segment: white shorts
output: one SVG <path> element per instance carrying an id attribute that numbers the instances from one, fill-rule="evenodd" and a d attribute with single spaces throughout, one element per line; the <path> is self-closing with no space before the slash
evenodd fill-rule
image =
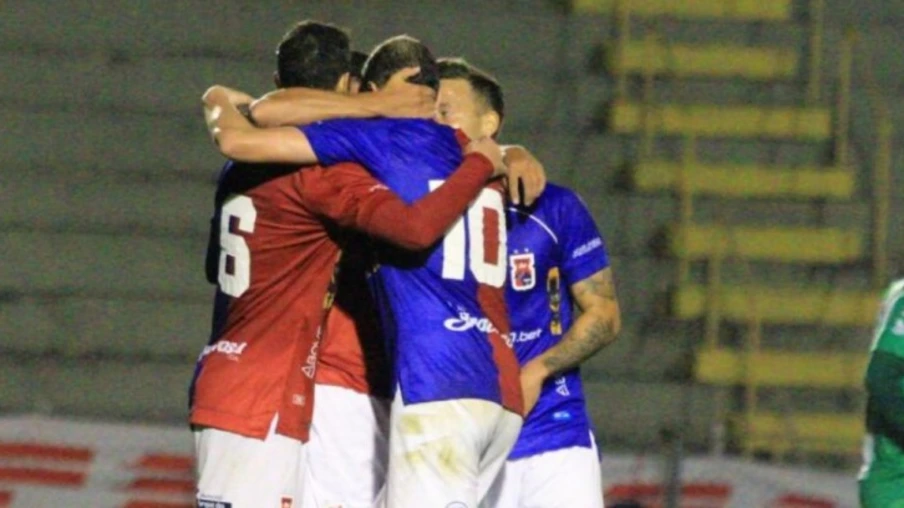
<path id="1" fill-rule="evenodd" d="M 273 419 L 268 436 L 263 440 L 247 437 L 213 428 L 204 428 L 194 431 L 198 481 L 197 490 L 197 507 L 202 508 L 218 508 L 225 506 L 232 508 L 296 508 L 300 503 L 299 489 L 304 465 L 304 446 L 301 441 L 274 433 L 277 419 Z"/>
<path id="2" fill-rule="evenodd" d="M 306 446 L 306 465 L 303 484 L 303 508 L 372 508 L 385 483 L 388 454 L 388 445 L 390 401 L 370 396 L 345 388 L 335 386 L 315 384 L 315 405 L 310 439 Z"/>
<path id="3" fill-rule="evenodd" d="M 476 508 L 495 480 L 516 440 L 522 424 L 521 417 L 492 402 L 476 399 L 452 400 L 404 405 L 399 392 L 392 405 L 390 440 L 390 458 L 385 502 L 389 508 Z"/>
<path id="4" fill-rule="evenodd" d="M 592 448 L 576 447 L 567 448 L 507 462 L 502 472 L 488 495 L 483 508 L 604 508 L 601 471 L 596 445 L 591 435 Z"/>

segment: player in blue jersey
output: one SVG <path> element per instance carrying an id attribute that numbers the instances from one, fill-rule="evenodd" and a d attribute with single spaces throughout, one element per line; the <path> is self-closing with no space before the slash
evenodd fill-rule
<path id="1" fill-rule="evenodd" d="M 620 313 L 604 243 L 586 207 L 572 190 L 550 184 L 531 208 L 508 207 L 508 266 L 507 301 L 510 311 L 510 340 L 522 366 L 521 378 L 527 416 L 520 435 L 502 475 L 492 489 L 486 506 L 503 508 L 540 507 L 594 508 L 603 506 L 600 468 L 577 366 L 613 340 L 620 329 Z M 440 60 L 441 85 L 438 103 L 441 120 L 463 130 L 471 136 L 495 136 L 504 110 L 503 90 L 492 77 L 459 59 Z M 572 308 L 574 303 L 582 310 L 581 316 L 574 320 Z"/>
<path id="2" fill-rule="evenodd" d="M 393 365 L 393 383 L 397 389 L 392 411 L 387 499 L 389 507 L 475 506 L 490 487 L 516 439 L 520 427 L 523 402 L 517 360 L 507 341 L 509 329 L 503 293 L 506 276 L 506 237 L 504 201 L 500 185 L 485 188 L 462 219 L 451 228 L 442 243 L 420 253 L 401 252 L 384 246 L 379 249 L 380 267 L 373 279 Z M 240 152 L 226 154 L 245 160 L 332 164 L 336 161 L 359 161 L 405 200 L 414 200 L 441 184 L 461 161 L 461 141 L 454 130 L 431 121 L 386 119 L 378 120 L 342 120 L 318 123 L 298 130 L 281 128 L 253 133 L 231 133 Z M 362 81 L 373 90 L 378 90 L 406 67 L 419 66 L 418 81 L 435 88 L 439 85 L 436 64 L 426 47 L 409 37 L 396 37 L 382 44 L 370 55 Z M 538 193 L 533 186 L 543 178 L 526 179 L 526 201 Z"/>

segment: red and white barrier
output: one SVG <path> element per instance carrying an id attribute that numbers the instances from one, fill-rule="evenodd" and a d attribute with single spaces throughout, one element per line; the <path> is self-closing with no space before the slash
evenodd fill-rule
<path id="1" fill-rule="evenodd" d="M 93 423 L 33 416 L 0 418 L 0 508 L 41 508 L 45 507 L 94 508 L 193 508 L 193 474 L 192 437 L 188 427 Z M 857 506 L 855 471 L 848 474 L 819 472 L 801 468 L 766 465 L 728 458 L 688 457 L 681 463 L 681 508 L 852 508 Z M 663 465 L 656 457 L 607 454 L 602 461 L 607 505 L 632 500 L 646 508 L 663 507 L 665 490 L 662 485 Z"/>

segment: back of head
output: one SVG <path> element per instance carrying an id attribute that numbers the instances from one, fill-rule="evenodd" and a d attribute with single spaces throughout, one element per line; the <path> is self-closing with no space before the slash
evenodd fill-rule
<path id="1" fill-rule="evenodd" d="M 363 82 L 368 86 L 383 87 L 394 74 L 407 67 L 420 67 L 420 72 L 407 81 L 427 86 L 437 91 L 439 87 L 439 79 L 436 61 L 429 49 L 419 41 L 407 35 L 401 35 L 389 39 L 378 45 L 371 53 L 365 65 L 364 70 Z"/>
<path id="2" fill-rule="evenodd" d="M 501 123 L 505 115 L 504 97 L 501 85 L 493 76 L 471 64 L 462 58 L 443 58 L 438 61 L 438 67 L 440 79 L 462 79 L 468 81 L 477 97 L 483 102 L 485 107 L 497 113 Z"/>
<path id="3" fill-rule="evenodd" d="M 330 90 L 334 89 L 342 76 L 349 71 L 350 57 L 350 40 L 347 32 L 337 26 L 308 20 L 298 23 L 286 34 L 277 49 L 277 75 L 280 87 L 303 87 Z"/>

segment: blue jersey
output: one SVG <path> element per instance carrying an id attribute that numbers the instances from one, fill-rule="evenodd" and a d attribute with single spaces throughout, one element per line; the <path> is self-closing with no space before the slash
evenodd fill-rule
<path id="1" fill-rule="evenodd" d="M 500 188 L 490 186 L 482 191 L 463 217 L 449 231 L 441 243 L 423 252 L 408 252 L 381 245 L 379 255 L 380 267 L 373 278 L 375 295 L 393 363 L 393 386 L 399 386 L 405 404 L 444 400 L 474 398 L 496 402 L 520 414 L 522 405 L 517 360 L 505 340 L 509 329 L 504 297 L 506 273 L 506 236 L 504 202 Z M 443 182 L 463 161 L 462 149 L 454 130 L 429 120 L 393 119 L 333 120 L 302 127 L 321 164 L 329 165 L 345 161 L 358 162 L 407 202 L 412 203 Z"/>
<path id="2" fill-rule="evenodd" d="M 556 345 L 571 326 L 573 320 L 572 299 L 569 287 L 608 267 L 608 258 L 602 238 L 586 206 L 573 191 L 549 183 L 534 207 L 527 211 L 512 207 L 508 211 L 509 279 L 506 294 L 512 330 L 510 337 L 521 366 Z M 538 402 L 527 417 L 518 440 L 510 455 L 511 460 L 560 449 L 577 446 L 590 447 L 590 421 L 586 408 L 579 369 L 575 368 L 545 382 Z"/>

